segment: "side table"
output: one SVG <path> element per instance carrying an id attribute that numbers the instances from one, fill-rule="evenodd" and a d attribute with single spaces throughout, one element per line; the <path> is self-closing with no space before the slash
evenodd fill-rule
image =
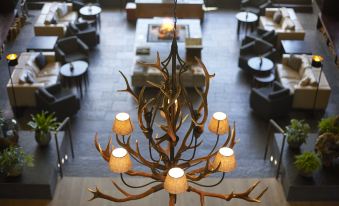
<path id="1" fill-rule="evenodd" d="M 250 26 L 251 31 L 253 31 L 254 27 L 255 26 L 258 19 L 258 16 L 255 14 L 250 12 L 244 11 L 246 12 L 239 12 L 236 14 L 237 22 L 237 35 L 239 35 L 240 29 L 240 27 L 244 26 L 245 28 L 245 34 L 247 34 L 248 27 Z"/>
<path id="2" fill-rule="evenodd" d="M 62 78 L 62 81 L 68 85 L 70 87 L 75 85 L 80 92 L 81 99 L 83 96 L 83 92 L 82 83 L 85 82 L 85 86 L 87 86 L 88 82 L 88 73 L 87 75 L 88 67 L 88 63 L 84 61 L 75 61 L 73 62 L 64 64 L 60 69 L 60 73 Z"/>
<path id="3" fill-rule="evenodd" d="M 99 30 L 101 27 L 101 17 L 100 15 L 102 11 L 101 7 L 97 6 L 99 5 L 88 4 L 84 6 L 79 10 L 79 12 L 81 15 L 83 21 L 89 20 L 88 21 L 90 22 L 95 21 L 96 26 L 99 26 Z"/>

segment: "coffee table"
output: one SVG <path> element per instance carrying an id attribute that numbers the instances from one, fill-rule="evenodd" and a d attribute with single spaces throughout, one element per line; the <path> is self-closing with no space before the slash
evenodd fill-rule
<path id="1" fill-rule="evenodd" d="M 81 98 L 83 97 L 83 91 L 82 86 L 83 80 L 85 83 L 85 87 L 88 82 L 87 74 L 88 68 L 88 63 L 84 61 L 75 61 L 73 62 L 64 64 L 60 69 L 60 73 L 63 81 L 65 83 L 70 87 L 74 85 L 75 85 L 80 92 Z"/>
<path id="2" fill-rule="evenodd" d="M 238 35 L 240 31 L 240 27 L 244 26 L 245 28 L 245 34 L 247 34 L 247 30 L 250 25 L 251 32 L 253 29 L 258 19 L 258 16 L 255 14 L 250 12 L 244 11 L 246 12 L 238 12 L 236 15 L 237 21 L 237 33 Z"/>
<path id="3" fill-rule="evenodd" d="M 307 43 L 306 41 L 302 40 L 281 40 L 282 48 L 284 53 L 293 54 L 312 54 L 312 50 L 310 46 L 310 43 L 312 42 Z"/>
<path id="4" fill-rule="evenodd" d="M 28 51 L 42 51 L 40 52 L 47 51 L 54 51 L 54 48 L 56 43 L 58 39 L 58 37 L 56 36 L 34 36 L 30 41 L 26 49 L 28 53 Z"/>
<path id="5" fill-rule="evenodd" d="M 92 21 L 98 22 L 98 25 L 100 29 L 101 27 L 101 19 L 100 15 L 102 11 L 101 7 L 97 6 L 99 5 L 88 4 L 84 6 L 79 10 L 79 12 L 83 20 L 87 20 L 91 22 Z"/>
<path id="6" fill-rule="evenodd" d="M 137 87 L 150 86 L 147 81 L 158 83 L 162 80 L 162 76 L 159 71 L 151 67 L 144 67 L 137 62 L 155 63 L 157 56 L 157 52 L 159 52 L 161 60 L 164 60 L 170 54 L 171 39 L 158 39 L 150 36 L 156 27 L 153 26 L 160 26 L 163 22 L 165 18 L 155 18 L 153 19 L 138 19 L 136 28 L 135 43 L 135 50 L 136 54 L 135 59 L 135 63 L 133 67 L 132 82 L 132 86 Z M 194 19 L 178 19 L 177 26 L 183 28 L 179 31 L 185 33 L 177 35 L 183 38 L 178 40 L 178 51 L 180 56 L 183 60 L 192 59 L 187 57 L 186 46 L 185 40 L 189 39 L 194 40 L 201 40 L 197 42 L 201 42 L 202 36 L 200 22 L 200 20 Z M 202 68 L 194 62 L 185 61 L 190 65 L 190 69 L 182 75 L 184 86 L 189 87 L 203 87 L 205 78 Z M 168 67 L 171 68 L 171 62 Z"/>

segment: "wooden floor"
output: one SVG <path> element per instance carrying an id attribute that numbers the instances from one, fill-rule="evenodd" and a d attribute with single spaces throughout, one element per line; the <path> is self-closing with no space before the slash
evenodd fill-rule
<path id="1" fill-rule="evenodd" d="M 39 200 L 0 200 L 0 206 L 75 206 L 79 205 L 84 206 L 104 206 L 108 205 L 141 206 L 152 206 L 167 205 L 168 199 L 167 193 L 161 191 L 141 200 L 124 203 L 114 203 L 104 200 L 100 200 L 86 201 L 91 198 L 91 195 L 86 188 L 95 188 L 96 185 L 103 192 L 110 194 L 120 195 L 113 187 L 111 183 L 111 178 L 92 178 L 66 177 L 59 181 L 53 201 Z M 264 196 L 263 195 L 261 206 L 338 206 L 339 202 L 298 202 L 290 203 L 285 200 L 284 194 L 280 183 L 273 178 L 262 179 L 261 184 L 252 192 L 255 195 L 268 185 L 269 189 Z M 233 192 L 240 192 L 245 190 L 254 182 L 258 180 L 250 178 L 241 179 L 230 178 L 230 179 L 224 180 L 224 183 L 214 188 L 208 188 L 209 191 L 215 191 L 227 193 Z M 221 200 L 212 198 L 208 198 L 206 201 L 206 206 L 217 206 L 222 205 L 243 206 L 254 205 L 253 203 L 249 203 L 242 200 L 232 200 L 227 203 Z M 198 196 L 190 193 L 184 193 L 178 197 L 177 206 L 183 206 L 200 205 Z M 133 182 L 136 185 L 145 182 L 141 179 L 133 178 Z M 141 190 L 132 190 L 132 194 L 143 191 Z M 211 178 L 205 181 L 206 182 L 210 181 L 213 182 L 215 181 Z M 114 178 L 113 178 L 118 183 L 122 183 Z M 128 182 L 132 181 L 130 178 Z"/>

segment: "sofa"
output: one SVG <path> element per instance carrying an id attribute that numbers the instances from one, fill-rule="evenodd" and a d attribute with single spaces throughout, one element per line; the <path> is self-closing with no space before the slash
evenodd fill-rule
<path id="1" fill-rule="evenodd" d="M 73 11 L 72 4 L 70 3 L 61 3 L 54 2 L 50 3 L 45 3 L 37 20 L 34 26 L 34 29 L 35 35 L 40 36 L 55 36 L 62 37 L 66 34 L 68 24 L 77 20 L 78 15 L 77 12 Z"/>
<path id="2" fill-rule="evenodd" d="M 316 109 L 323 110 L 327 107 L 331 92 L 331 89 L 325 75 L 323 71 L 321 75 L 320 84 L 318 81 L 320 73 L 320 68 L 313 68 L 311 65 L 311 61 L 312 56 L 303 54 L 299 55 L 294 55 L 292 56 L 301 59 L 301 65 L 294 69 L 291 65 L 291 54 L 284 54 L 282 59 L 282 63 L 277 65 L 277 78 L 284 87 L 289 89 L 293 97 L 292 107 L 296 109 Z M 317 99 L 316 96 L 316 92 L 319 84 Z M 315 108 L 313 108 L 315 99 L 316 97 L 316 101 Z"/>
<path id="3" fill-rule="evenodd" d="M 278 36 L 278 40 L 303 40 L 305 36 L 305 32 L 293 9 L 287 8 L 266 8 L 265 10 L 265 14 L 264 16 L 260 16 L 259 21 L 259 28 L 261 28 L 265 30 L 275 30 L 275 31 Z M 280 15 L 277 14 L 280 13 Z"/>
<path id="4" fill-rule="evenodd" d="M 54 52 L 46 52 L 42 53 L 34 52 L 22 52 L 18 60 L 18 65 L 14 69 L 12 74 L 13 86 L 15 94 L 16 102 L 16 107 L 35 107 L 36 105 L 35 92 L 37 88 L 49 86 L 57 83 L 59 79 L 59 71 L 61 66 L 60 63 L 55 61 L 55 56 Z M 9 79 L 7 86 L 7 91 L 11 106 L 15 106 L 14 101 L 11 82 Z M 40 69 L 37 65 L 35 61 L 36 57 L 42 55 L 45 59 L 45 65 Z"/>

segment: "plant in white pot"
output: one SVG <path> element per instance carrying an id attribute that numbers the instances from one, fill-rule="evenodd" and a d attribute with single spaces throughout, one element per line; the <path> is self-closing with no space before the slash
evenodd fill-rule
<path id="1" fill-rule="evenodd" d="M 287 126 L 286 129 L 285 133 L 289 147 L 293 149 L 299 149 L 302 144 L 305 143 L 306 143 L 306 139 L 308 138 L 308 134 L 310 129 L 309 123 L 308 125 L 304 120 L 299 120 L 293 119 L 290 121 L 290 125 Z"/>
<path id="2" fill-rule="evenodd" d="M 31 115 L 32 119 L 28 124 L 35 132 L 35 138 L 37 142 L 40 146 L 47 146 L 49 143 L 51 139 L 51 131 L 55 131 L 59 124 L 54 114 L 55 113 L 50 113 L 43 111 L 40 113 L 38 113 L 34 115 Z"/>
<path id="3" fill-rule="evenodd" d="M 28 166 L 31 167 L 35 164 L 33 164 L 33 159 L 32 155 L 27 155 L 21 147 L 12 147 L 12 146 L 3 150 L 0 154 L 0 173 L 6 176 L 10 176 L 13 177 L 21 175 L 23 170 L 24 166 Z"/>
<path id="4" fill-rule="evenodd" d="M 312 177 L 313 173 L 318 170 L 321 166 L 321 161 L 317 154 L 313 152 L 305 152 L 301 154 L 296 156 L 295 155 L 295 159 L 294 164 L 297 169 L 298 170 L 300 175 L 306 177 Z"/>

